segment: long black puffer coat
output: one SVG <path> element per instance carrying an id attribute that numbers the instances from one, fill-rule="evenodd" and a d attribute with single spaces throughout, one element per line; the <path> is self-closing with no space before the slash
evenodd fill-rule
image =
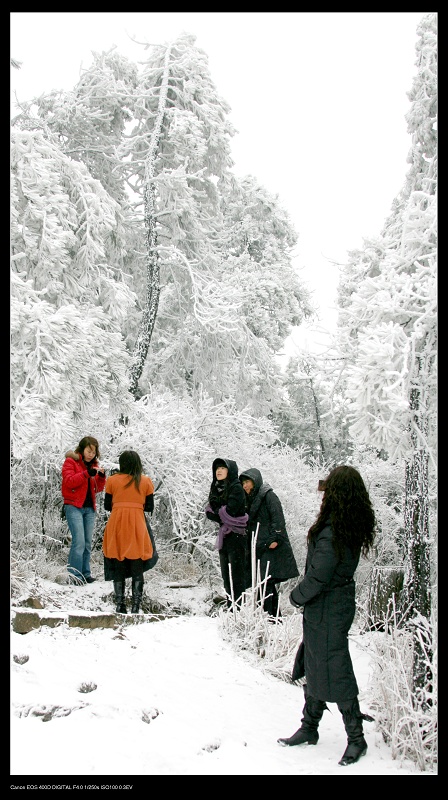
<path id="1" fill-rule="evenodd" d="M 241 483 L 246 477 L 254 482 L 254 488 L 247 498 L 246 510 L 249 515 L 249 520 L 247 524 L 248 540 L 248 587 L 252 582 L 250 557 L 252 540 L 259 524 L 256 546 L 256 559 L 260 561 L 260 569 L 261 579 L 265 577 L 267 564 L 269 560 L 269 573 L 274 583 L 279 583 L 300 575 L 286 529 L 285 521 L 281 502 L 269 484 L 263 482 L 261 472 L 255 468 L 249 468 L 239 475 Z M 274 542 L 278 542 L 277 548 L 269 549 L 269 545 Z"/>
<path id="2" fill-rule="evenodd" d="M 303 606 L 303 636 L 304 668 L 308 695 L 319 700 L 338 703 L 355 698 L 358 694 L 358 688 L 349 651 L 348 633 L 355 617 L 355 583 L 353 576 L 358 565 L 360 552 L 352 553 L 347 547 L 343 559 L 338 558 L 332 543 L 333 535 L 331 524 L 327 523 L 326 527 L 309 543 L 304 577 L 290 594 L 290 601 L 294 606 Z M 291 676 L 296 679 L 304 675 L 297 671 Z"/>

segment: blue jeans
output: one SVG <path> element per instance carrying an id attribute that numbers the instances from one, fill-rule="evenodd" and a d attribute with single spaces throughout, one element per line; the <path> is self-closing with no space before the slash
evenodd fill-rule
<path id="1" fill-rule="evenodd" d="M 77 578 L 81 581 L 86 578 L 91 576 L 90 563 L 92 539 L 95 521 L 95 510 L 91 507 L 78 508 L 72 505 L 65 504 L 65 514 L 72 540 L 68 561 L 68 572 Z"/>

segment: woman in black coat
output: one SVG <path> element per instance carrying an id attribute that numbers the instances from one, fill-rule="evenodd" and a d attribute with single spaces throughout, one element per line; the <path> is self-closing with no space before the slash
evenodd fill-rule
<path id="1" fill-rule="evenodd" d="M 363 734 L 362 719 L 373 719 L 360 713 L 358 698 L 358 688 L 349 651 L 348 634 L 355 615 L 355 583 L 353 578 L 361 553 L 366 557 L 374 541 L 375 516 L 367 490 L 359 472 L 351 466 L 339 466 L 332 470 L 325 481 L 319 483 L 319 489 L 324 492 L 319 515 L 308 531 L 308 548 L 304 578 L 291 593 L 290 600 L 293 605 L 303 609 L 303 640 L 296 657 L 292 678 L 306 677 L 305 702 L 301 727 L 291 737 L 277 740 L 283 745 L 318 744 L 318 725 L 326 708 L 326 701 L 336 703 L 342 715 L 348 739 L 348 745 L 339 763 L 343 765 L 355 763 L 368 750 Z"/>
<path id="2" fill-rule="evenodd" d="M 212 468 L 213 478 L 210 488 L 208 502 L 205 512 L 208 519 L 220 524 L 215 547 L 218 549 L 222 576 L 227 598 L 227 607 L 233 611 L 235 603 L 237 608 L 241 605 L 243 593 L 246 587 L 245 582 L 246 530 L 247 515 L 245 508 L 245 496 L 244 491 L 238 479 L 238 467 L 236 462 L 230 459 L 217 458 L 213 461 Z"/>
<path id="3" fill-rule="evenodd" d="M 250 468 L 240 474 L 240 481 L 246 494 L 246 508 L 249 518 L 247 527 L 248 539 L 246 588 L 256 585 L 257 576 L 252 574 L 252 552 L 253 542 L 256 534 L 255 561 L 255 569 L 259 563 L 261 581 L 268 575 L 263 608 L 272 617 L 281 616 L 278 606 L 279 602 L 276 584 L 298 576 L 299 572 L 287 533 L 281 501 L 268 483 L 264 483 L 260 471 L 255 468 Z"/>

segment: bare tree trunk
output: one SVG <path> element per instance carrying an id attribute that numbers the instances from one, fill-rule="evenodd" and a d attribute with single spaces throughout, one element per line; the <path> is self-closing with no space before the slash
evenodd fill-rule
<path id="1" fill-rule="evenodd" d="M 419 614 L 430 620 L 431 608 L 430 541 L 429 534 L 429 487 L 428 474 L 429 456 L 426 448 L 422 443 L 427 437 L 427 421 L 420 389 L 413 386 L 410 397 L 410 404 L 414 414 L 414 425 L 411 435 L 413 450 L 413 459 L 406 463 L 405 474 L 405 538 L 406 544 L 404 584 L 401 603 L 404 621 L 410 621 Z M 414 687 L 417 694 L 424 693 L 432 681 L 431 668 L 428 662 L 428 653 L 425 654 L 419 636 L 414 636 L 414 658 L 413 669 Z"/>
<path id="2" fill-rule="evenodd" d="M 158 310 L 160 291 L 160 268 L 157 241 L 155 184 L 153 180 L 155 171 L 154 165 L 158 149 L 167 99 L 171 45 L 169 45 L 166 51 L 158 105 L 158 111 L 151 137 L 149 152 L 145 165 L 145 185 L 144 196 L 146 240 L 147 247 L 146 262 L 146 292 L 142 318 L 132 356 L 130 375 L 129 391 L 136 397 L 139 382 L 147 356 Z"/>
<path id="3" fill-rule="evenodd" d="M 316 420 L 317 430 L 321 451 L 322 458 L 325 454 L 324 444 L 321 433 L 320 414 L 319 410 L 318 401 L 314 389 L 313 379 L 310 377 L 310 384 L 313 400 Z"/>
<path id="4" fill-rule="evenodd" d="M 316 425 L 318 438 L 321 451 L 321 456 L 324 457 L 325 453 L 325 449 L 324 444 L 321 433 L 321 426 L 319 406 L 318 399 L 315 392 L 314 387 L 314 383 L 313 378 L 310 373 L 311 373 L 312 369 L 309 363 L 302 361 L 302 367 L 303 371 L 309 376 L 309 383 L 313 402 Z"/>

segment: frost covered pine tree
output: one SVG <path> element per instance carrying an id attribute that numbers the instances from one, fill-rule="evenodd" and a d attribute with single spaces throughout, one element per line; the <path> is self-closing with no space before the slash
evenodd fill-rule
<path id="1" fill-rule="evenodd" d="M 340 349 L 348 355 L 347 374 L 348 392 L 351 402 L 352 434 L 358 441 L 370 444 L 405 462 L 405 576 L 402 600 L 404 617 L 409 619 L 418 614 L 429 619 L 431 615 L 431 550 L 433 539 L 430 527 L 430 511 L 435 475 L 436 412 L 437 408 L 436 357 L 437 332 L 436 259 L 437 154 L 436 145 L 437 108 L 437 43 L 436 14 L 430 13 L 423 18 L 417 30 L 417 73 L 408 96 L 412 104 L 406 117 L 413 144 L 408 159 L 411 164 L 403 189 L 394 202 L 391 213 L 378 240 L 365 242 L 363 250 L 352 252 L 339 288 L 340 310 Z M 421 651 L 414 665 L 415 684 L 423 690 L 427 679 L 427 660 Z"/>

